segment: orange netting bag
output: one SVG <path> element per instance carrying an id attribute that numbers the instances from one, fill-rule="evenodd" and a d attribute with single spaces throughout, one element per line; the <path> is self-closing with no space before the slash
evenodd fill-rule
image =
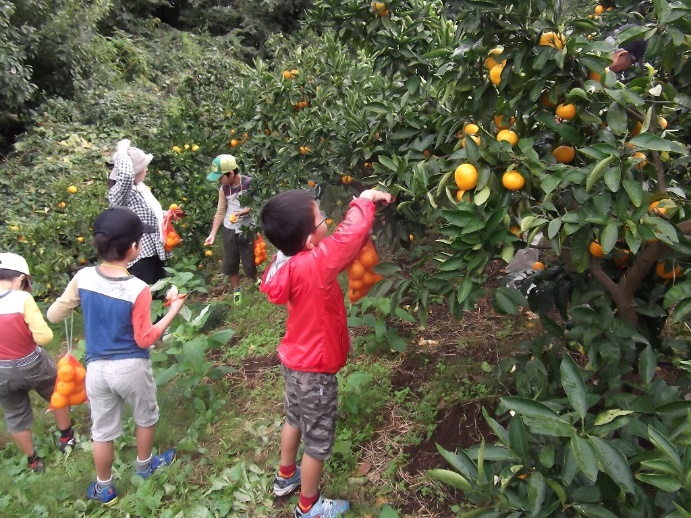
<path id="1" fill-rule="evenodd" d="M 266 243 L 263 239 L 261 234 L 257 234 L 257 236 L 254 242 L 254 261 L 257 266 L 261 264 L 267 260 L 267 247 Z"/>
<path id="2" fill-rule="evenodd" d="M 372 241 L 370 237 L 368 239 L 357 257 L 347 270 L 348 282 L 348 298 L 351 303 L 355 303 L 363 297 L 367 295 L 373 285 L 382 280 L 382 276 L 373 271 L 373 267 L 379 264 L 379 257 Z"/>
<path id="3" fill-rule="evenodd" d="M 172 223 L 173 221 L 181 219 L 184 213 L 181 209 L 174 209 L 168 211 L 164 217 L 162 226 L 163 234 L 165 240 L 164 247 L 166 252 L 170 252 L 175 247 L 182 243 L 182 239 L 175 229 Z"/>
<path id="4" fill-rule="evenodd" d="M 59 409 L 84 403 L 87 401 L 86 389 L 85 384 L 86 370 L 71 352 L 72 334 L 72 329 L 67 329 L 67 320 L 65 320 L 65 325 L 68 350 L 66 354 L 60 358 L 57 364 L 57 376 L 53 394 L 50 401 L 49 409 Z M 73 324 L 73 316 L 71 315 L 70 319 Z"/>

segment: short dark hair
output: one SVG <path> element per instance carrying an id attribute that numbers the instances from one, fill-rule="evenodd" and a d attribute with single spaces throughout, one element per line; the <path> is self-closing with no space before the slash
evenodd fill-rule
<path id="1" fill-rule="evenodd" d="M 132 242 L 118 245 L 110 245 L 110 236 L 102 233 L 96 233 L 93 238 L 93 243 L 99 256 L 104 260 L 109 261 L 118 261 L 124 259 L 128 251 L 132 245 Z M 141 238 L 141 234 L 132 241 L 137 243 Z"/>
<path id="2" fill-rule="evenodd" d="M 16 270 L 0 269 L 0 281 L 6 280 L 11 281 L 20 276 L 25 274 Z M 28 277 L 27 275 L 21 284 L 21 289 L 25 291 L 29 284 Z"/>
<path id="3" fill-rule="evenodd" d="M 308 237 L 315 230 L 314 207 L 316 203 L 313 192 L 306 190 L 296 189 L 281 193 L 269 199 L 260 212 L 260 223 L 266 237 L 272 244 L 287 256 L 292 256 L 303 250 Z"/>

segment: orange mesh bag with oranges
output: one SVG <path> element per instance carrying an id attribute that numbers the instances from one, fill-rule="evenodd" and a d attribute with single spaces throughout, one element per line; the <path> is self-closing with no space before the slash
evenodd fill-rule
<path id="1" fill-rule="evenodd" d="M 379 257 L 371 239 L 369 238 L 357 257 L 347 270 L 348 282 L 348 299 L 353 304 L 368 294 L 372 286 L 381 280 L 382 276 L 376 273 L 373 269 L 379 262 Z"/>
<path id="2" fill-rule="evenodd" d="M 57 364 L 57 376 L 53 394 L 50 401 L 49 409 L 60 409 L 69 406 L 74 406 L 87 402 L 87 397 L 85 384 L 86 370 L 71 352 L 73 321 L 73 314 L 69 319 L 71 324 L 69 328 L 65 319 L 65 327 L 68 350 L 66 354 L 60 358 Z"/>
<path id="3" fill-rule="evenodd" d="M 59 360 L 57 365 L 58 369 L 55 387 L 50 402 L 50 409 L 59 409 L 69 406 L 73 406 L 85 403 L 87 399 L 85 383 L 86 371 L 77 358 L 68 352 Z"/>
<path id="4" fill-rule="evenodd" d="M 181 218 L 183 214 L 183 211 L 179 209 L 170 209 L 163 218 L 163 235 L 165 239 L 164 247 L 166 252 L 170 252 L 175 247 L 182 243 L 182 239 L 175 229 L 172 222 Z"/>
<path id="5" fill-rule="evenodd" d="M 261 264 L 267 260 L 267 246 L 261 234 L 257 234 L 257 236 L 254 242 L 254 261 L 257 266 Z"/>

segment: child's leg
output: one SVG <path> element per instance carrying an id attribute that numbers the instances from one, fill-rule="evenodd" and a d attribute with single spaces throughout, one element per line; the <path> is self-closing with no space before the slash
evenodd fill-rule
<path id="1" fill-rule="evenodd" d="M 305 497 L 309 499 L 314 499 L 318 493 L 318 487 L 322 476 L 324 461 L 318 460 L 311 457 L 305 453 L 302 458 L 301 469 L 301 497 Z"/>
<path id="2" fill-rule="evenodd" d="M 301 438 L 301 430 L 291 425 L 286 422 L 283 427 L 281 437 L 281 444 L 280 459 L 281 466 L 291 466 L 295 464 L 297 460 L 297 454 Z"/>
<path id="3" fill-rule="evenodd" d="M 53 409 L 52 412 L 59 430 L 65 430 L 71 428 L 71 422 L 69 414 L 69 406 L 61 409 Z"/>
<path id="4" fill-rule="evenodd" d="M 29 457 L 33 456 L 35 452 L 32 440 L 31 429 L 20 432 L 12 433 L 13 439 L 19 448 Z"/>
<path id="5" fill-rule="evenodd" d="M 100 481 L 111 481 L 111 473 L 114 456 L 114 450 L 113 441 L 98 442 L 94 440 L 93 445 L 93 457 L 97 476 Z"/>
<path id="6" fill-rule="evenodd" d="M 136 431 L 137 460 L 140 462 L 147 461 L 151 456 L 155 430 L 155 425 L 150 426 L 137 426 Z"/>

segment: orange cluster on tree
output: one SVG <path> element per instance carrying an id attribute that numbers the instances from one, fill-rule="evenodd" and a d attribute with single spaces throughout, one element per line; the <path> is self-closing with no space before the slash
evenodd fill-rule
<path id="1" fill-rule="evenodd" d="M 347 270 L 348 281 L 348 298 L 351 303 L 355 303 L 363 297 L 367 295 L 372 286 L 383 278 L 371 269 L 379 263 L 379 257 L 370 238 L 361 251 L 358 256 Z"/>
<path id="2" fill-rule="evenodd" d="M 267 257 L 267 248 L 266 243 L 261 235 L 259 233 L 254 241 L 254 257 L 255 265 L 259 265 L 266 261 Z"/>
<path id="3" fill-rule="evenodd" d="M 69 352 L 59 360 L 57 366 L 58 369 L 55 387 L 50 402 L 50 408 L 55 409 L 59 409 L 84 403 L 87 399 L 85 384 L 86 370 L 72 354 Z"/>

